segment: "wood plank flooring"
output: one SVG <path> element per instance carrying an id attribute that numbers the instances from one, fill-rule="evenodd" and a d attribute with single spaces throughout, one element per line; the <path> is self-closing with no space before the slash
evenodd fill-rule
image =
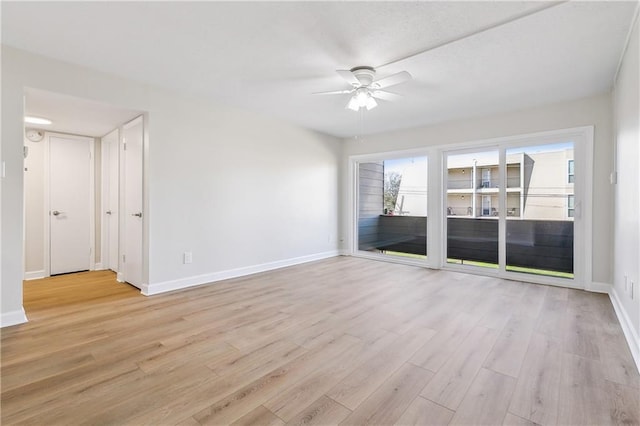
<path id="1" fill-rule="evenodd" d="M 103 424 L 197 425 L 202 424 L 267 425 L 443 425 L 447 424 L 564 425 L 640 424 L 640 379 L 610 303 L 605 295 L 346 257 L 340 257 L 147 298 L 128 285 L 117 283 L 112 272 L 81 273 L 24 283 L 25 307 L 30 323 L 1 329 L 1 424 L 60 425 Z"/>

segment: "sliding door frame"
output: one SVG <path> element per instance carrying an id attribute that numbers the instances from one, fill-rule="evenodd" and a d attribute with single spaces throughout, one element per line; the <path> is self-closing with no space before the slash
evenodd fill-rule
<path id="1" fill-rule="evenodd" d="M 349 215 L 348 232 L 348 244 L 345 254 L 354 256 L 386 261 L 495 277 L 513 280 L 588 290 L 592 290 L 592 261 L 593 161 L 594 126 L 578 127 L 442 145 L 427 146 L 420 148 L 349 156 L 349 184 L 347 194 Z M 506 215 L 506 152 L 508 148 L 543 145 L 570 140 L 574 143 L 574 166 L 577 172 L 574 184 L 575 203 L 574 234 L 574 279 L 569 279 L 515 272 L 505 270 L 506 260 L 506 219 L 501 217 L 499 223 L 499 269 L 493 269 L 461 265 L 447 264 L 446 241 L 447 166 L 446 161 L 448 153 L 489 149 L 499 149 L 499 186 L 504 189 L 499 190 L 499 215 Z M 412 260 L 358 251 L 358 163 L 426 155 L 428 163 L 427 256 L 426 260 Z"/>
<path id="2" fill-rule="evenodd" d="M 441 263 L 440 258 L 440 245 L 428 235 L 440 235 L 441 211 L 441 200 L 437 191 L 432 191 L 432 182 L 440 183 L 440 170 L 437 164 L 439 156 L 438 151 L 432 148 L 421 148 L 417 149 L 387 152 L 349 156 L 349 162 L 350 180 L 351 184 L 349 194 L 350 218 L 349 247 L 346 253 L 353 256 L 419 266 L 435 269 L 439 269 Z M 407 158 L 412 157 L 426 157 L 427 161 L 427 254 L 425 259 L 414 259 L 383 255 L 359 250 L 358 219 L 359 201 L 359 164 L 364 163 Z"/>
<path id="3" fill-rule="evenodd" d="M 480 150 L 499 150 L 499 187 L 498 198 L 499 202 L 498 249 L 499 269 L 493 269 L 463 265 L 449 264 L 444 256 L 440 267 L 443 269 L 490 276 L 513 280 L 589 290 L 592 282 L 591 260 L 592 256 L 592 212 L 593 202 L 592 198 L 593 180 L 593 126 L 580 127 L 505 137 L 448 146 L 442 148 L 442 174 L 441 197 L 445 204 L 447 197 L 447 163 L 447 155 L 456 153 L 473 152 Z M 576 203 L 576 214 L 574 218 L 574 279 L 515 272 L 506 270 L 506 150 L 512 148 L 545 145 L 567 141 L 572 141 L 574 145 L 574 167 L 579 170 L 574 183 L 574 191 Z M 446 220 L 443 221 L 441 240 L 442 253 L 446 253 L 447 234 Z"/>

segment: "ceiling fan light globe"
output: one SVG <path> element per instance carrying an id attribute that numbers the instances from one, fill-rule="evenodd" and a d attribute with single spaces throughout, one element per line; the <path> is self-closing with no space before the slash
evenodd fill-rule
<path id="1" fill-rule="evenodd" d="M 354 96 L 352 97 L 351 97 L 348 104 L 347 103 L 347 108 L 349 109 L 357 112 L 360 108 L 360 105 L 356 99 L 356 97 Z"/>
<path id="2" fill-rule="evenodd" d="M 360 106 L 366 106 L 367 100 L 370 96 L 369 92 L 365 89 L 360 88 L 362 89 L 358 89 L 354 98 L 355 98 L 359 105 Z"/>
<path id="3" fill-rule="evenodd" d="M 366 110 L 370 110 L 376 107 L 377 105 L 377 103 L 373 97 L 369 96 L 367 99 L 365 106 L 368 109 Z"/>

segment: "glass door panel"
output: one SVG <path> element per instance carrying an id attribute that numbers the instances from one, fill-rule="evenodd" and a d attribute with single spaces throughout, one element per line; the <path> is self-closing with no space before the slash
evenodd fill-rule
<path id="1" fill-rule="evenodd" d="M 513 183 L 507 187 L 506 245 L 506 270 L 568 278 L 574 278 L 574 147 L 573 142 L 544 145 L 512 148 L 506 150 L 508 182 Z"/>
<path id="2" fill-rule="evenodd" d="M 411 158 L 391 159 L 372 162 L 363 162 L 358 164 L 358 250 L 390 256 L 424 259 L 427 255 L 427 157 L 413 157 Z"/>
<path id="3" fill-rule="evenodd" d="M 447 155 L 447 195 L 446 199 L 447 209 L 447 238 L 446 242 L 447 252 L 447 262 L 491 268 L 498 268 L 498 199 L 500 187 L 499 182 L 499 154 L 497 149 L 471 153 L 451 154 Z"/>

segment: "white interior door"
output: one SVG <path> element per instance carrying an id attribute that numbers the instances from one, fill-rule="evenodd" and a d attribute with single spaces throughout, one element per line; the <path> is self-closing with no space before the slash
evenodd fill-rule
<path id="1" fill-rule="evenodd" d="M 103 166 L 104 191 L 103 198 L 104 202 L 103 211 L 103 219 L 106 225 L 105 229 L 106 249 L 104 256 L 105 262 L 104 266 L 109 269 L 115 272 L 119 271 L 118 258 L 119 226 L 119 132 L 117 129 L 102 138 Z"/>
<path id="2" fill-rule="evenodd" d="M 49 140 L 49 219 L 50 275 L 56 274 L 82 271 L 91 269 L 92 260 L 91 239 L 91 215 L 93 211 L 91 204 L 91 187 L 93 183 L 91 161 L 91 151 L 93 140 L 89 138 L 79 138 L 51 136 Z"/>
<path id="3" fill-rule="evenodd" d="M 123 277 L 125 281 L 139 288 L 143 285 L 143 258 L 142 254 L 143 244 L 143 123 L 142 116 L 123 126 L 124 192 L 123 239 L 124 243 L 123 254 Z"/>

